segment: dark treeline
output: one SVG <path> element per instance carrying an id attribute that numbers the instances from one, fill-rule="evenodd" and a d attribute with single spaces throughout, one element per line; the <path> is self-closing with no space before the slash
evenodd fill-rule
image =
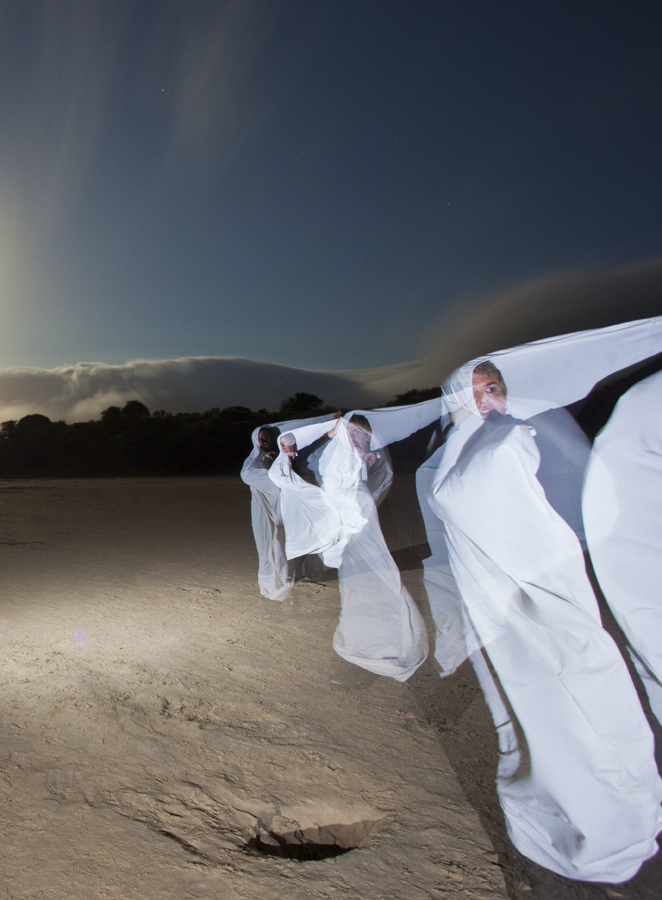
<path id="1" fill-rule="evenodd" d="M 284 400 L 278 412 L 253 411 L 245 407 L 213 408 L 202 413 L 168 413 L 162 410 L 152 412 L 138 400 L 129 401 L 123 408 L 112 406 L 103 411 L 99 420 L 70 424 L 38 414 L 28 415 L 17 421 L 5 421 L 0 428 L 0 478 L 29 477 L 120 476 L 164 476 L 237 474 L 251 447 L 251 434 L 260 424 L 324 414 L 336 411 L 313 394 L 301 392 Z M 430 391 L 411 391 L 392 400 L 392 405 L 419 402 L 430 397 Z"/>
<path id="2" fill-rule="evenodd" d="M 332 413 L 335 409 L 313 394 L 301 392 L 284 400 L 278 411 L 252 410 L 246 407 L 213 408 L 201 413 L 168 413 L 160 409 L 152 413 L 141 401 L 131 400 L 121 408 L 112 406 L 103 411 L 99 420 L 70 424 L 38 414 L 28 415 L 17 421 L 6 421 L 0 427 L 0 478 L 33 477 L 154 476 L 209 475 L 237 474 L 251 447 L 251 434 L 256 427 L 274 422 Z M 619 396 L 633 384 L 661 368 L 661 354 L 616 374 L 594 389 L 589 397 L 568 407 L 591 440 L 608 419 Z M 411 404 L 441 396 L 439 387 L 422 390 L 411 390 L 394 398 L 387 406 Z M 408 471 L 412 468 L 412 447 L 410 440 L 390 448 L 396 470 Z M 429 437 L 427 428 L 419 437 L 415 457 L 420 465 Z"/>
<path id="3" fill-rule="evenodd" d="M 237 474 L 251 447 L 251 434 L 256 427 L 274 422 L 332 413 L 335 409 L 313 394 L 301 392 L 284 400 L 278 411 L 252 410 L 246 407 L 213 408 L 201 413 L 168 413 L 160 409 L 152 413 L 141 401 L 131 400 L 121 408 L 112 406 L 103 411 L 99 420 L 70 424 L 38 414 L 28 415 L 17 421 L 6 421 L 0 427 L 0 478 L 34 477 L 164 476 Z M 622 393 L 642 378 L 659 370 L 662 365 L 662 354 L 613 375 L 597 386 L 590 396 L 568 407 L 591 440 L 605 423 Z M 396 470 L 408 471 L 424 457 L 430 428 L 416 436 L 419 442 L 413 449 L 411 439 L 392 446 L 391 453 Z M 387 406 L 412 404 L 441 396 L 439 387 L 422 390 L 411 390 L 394 398 Z"/>

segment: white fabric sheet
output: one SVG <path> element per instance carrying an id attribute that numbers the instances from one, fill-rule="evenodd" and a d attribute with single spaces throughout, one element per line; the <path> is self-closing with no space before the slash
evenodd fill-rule
<path id="1" fill-rule="evenodd" d="M 285 547 L 285 532 L 282 518 L 280 489 L 269 476 L 269 468 L 265 460 L 265 453 L 260 449 L 258 437 L 263 425 L 253 431 L 252 436 L 253 449 L 243 464 L 240 477 L 251 488 L 251 514 L 254 537 L 258 554 L 258 583 L 261 594 L 270 600 L 284 601 L 292 586 L 292 576 Z M 330 416 L 324 416 L 295 421 L 297 426 L 307 428 L 329 420 Z M 267 426 L 286 433 L 293 423 L 290 421 Z M 306 555 L 299 552 L 293 556 Z"/>
<path id="2" fill-rule="evenodd" d="M 252 433 L 253 450 L 244 463 L 241 472 L 241 478 L 251 488 L 251 516 L 254 537 L 258 554 L 258 582 L 260 593 L 268 599 L 282 601 L 288 595 L 292 582 L 288 569 L 288 562 L 285 551 L 285 534 L 280 505 L 280 491 L 269 477 L 269 470 L 265 460 L 265 453 L 260 449 L 258 441 L 259 428 Z"/>
<path id="3" fill-rule="evenodd" d="M 343 508 L 341 501 L 343 497 L 339 487 L 337 496 L 305 481 L 294 470 L 289 456 L 282 450 L 269 471 L 269 478 L 281 491 L 281 498 L 286 537 L 286 555 L 290 559 L 311 553 L 318 553 L 326 566 L 337 568 L 350 534 L 362 528 L 366 523 L 357 507 L 346 503 Z M 314 425 L 295 428 L 283 433 L 291 433 L 299 451 L 328 433 L 335 423 L 332 419 Z M 353 476 L 351 471 L 343 476 L 351 485 Z M 355 470 L 358 463 L 354 461 L 351 469 Z"/>
<path id="4" fill-rule="evenodd" d="M 333 498 L 343 518 L 353 523 L 360 517 L 364 524 L 358 529 L 351 531 L 341 557 L 338 573 L 342 605 L 340 619 L 333 640 L 335 650 L 343 658 L 377 674 L 389 676 L 399 681 L 406 681 L 427 657 L 427 637 L 422 617 L 409 593 L 402 584 L 399 571 L 387 547 L 380 527 L 376 501 L 383 497 L 393 479 L 390 465 L 382 466 L 383 476 L 374 482 L 371 494 L 369 471 L 350 442 L 345 422 L 341 422 L 337 433 L 319 461 L 324 490 Z M 384 446 L 377 437 L 375 443 Z"/>
<path id="5" fill-rule="evenodd" d="M 608 423 L 596 439 L 587 471 L 583 499 L 584 516 L 587 540 L 595 572 L 606 600 L 629 641 L 635 658 L 635 664 L 647 690 L 653 711 L 662 725 L 662 371 L 649 377 L 634 386 L 620 398 Z"/>
<path id="6" fill-rule="evenodd" d="M 451 413 L 473 401 L 470 388 L 471 380 L 466 378 L 479 362 L 490 359 L 501 372 L 508 387 L 508 411 L 514 416 L 524 419 L 546 410 L 568 405 L 586 396 L 599 381 L 616 372 L 662 351 L 662 316 L 599 329 L 594 329 L 551 338 L 492 353 L 469 362 L 456 371 L 445 384 L 442 399 L 442 413 Z"/>
<path id="7" fill-rule="evenodd" d="M 431 555 L 423 559 L 424 584 L 435 628 L 435 657 L 441 668 L 440 676 L 445 677 L 453 674 L 466 659 L 471 651 L 468 641 L 468 632 L 462 598 L 451 567 L 443 522 L 433 511 L 428 501 L 432 491 L 432 484 L 439 467 L 452 457 L 452 449 L 447 443 L 436 450 L 416 472 L 416 489 Z M 480 427 L 480 422 L 473 418 L 467 422 L 475 421 L 476 427 Z"/>
<path id="8" fill-rule="evenodd" d="M 454 374 L 444 388 L 443 408 L 457 419 L 445 445 L 418 476 L 419 486 L 443 527 L 451 577 L 449 581 L 443 549 L 434 548 L 439 583 L 435 585 L 435 559 L 425 569 L 434 617 L 441 614 L 432 601 L 438 588 L 452 613 L 450 629 L 438 622 L 437 656 L 449 670 L 470 652 L 497 726 L 503 756 L 496 781 L 510 836 L 519 850 L 536 862 L 570 878 L 617 883 L 633 876 L 643 862 L 657 851 L 655 837 L 662 826 L 662 786 L 653 759 L 653 739 L 624 662 L 611 638 L 601 627 L 597 604 L 587 578 L 581 548 L 575 532 L 550 504 L 536 475 L 541 460 L 533 429 L 495 412 L 483 423 L 473 398 L 472 372 L 487 357 L 501 370 L 508 388 L 508 413 L 523 418 L 578 400 L 606 375 L 662 350 L 662 318 L 539 342 L 472 361 Z M 464 604 L 458 613 L 452 578 Z M 439 540 L 440 531 L 430 530 L 430 544 Z M 438 646 L 450 634 L 449 648 Z"/>
<path id="9" fill-rule="evenodd" d="M 372 672 L 404 681 L 417 669 L 427 656 L 427 638 L 423 621 L 410 595 L 402 585 L 398 569 L 388 550 L 381 531 L 375 499 L 383 497 L 391 482 L 392 471 L 383 450 L 374 466 L 370 467 L 349 440 L 346 421 L 339 421 L 335 434 L 319 458 L 320 488 L 310 485 L 293 472 L 289 457 L 282 452 L 270 471 L 270 477 L 281 488 L 288 554 L 300 554 L 302 547 L 321 554 L 326 565 L 337 566 L 342 604 L 340 620 L 334 636 L 334 648 L 341 657 Z M 322 426 L 310 429 L 295 429 L 292 433 L 300 450 L 324 434 Z M 378 474 L 373 475 L 371 492 L 371 467 Z M 383 443 L 377 438 L 374 443 L 383 448 Z"/>
<path id="10" fill-rule="evenodd" d="M 379 504 L 389 489 L 392 479 L 392 470 L 377 465 L 374 473 L 368 473 L 363 463 L 352 449 L 345 432 L 339 431 L 337 440 L 332 440 L 319 457 L 319 472 L 324 488 L 323 494 L 295 473 L 288 456 L 281 452 L 269 471 L 269 477 L 276 486 L 288 492 L 282 498 L 286 537 L 286 550 L 289 560 L 310 552 L 320 553 L 326 566 L 337 568 L 350 535 L 360 532 L 367 524 L 355 495 L 359 481 L 366 483 L 375 503 Z M 369 411 L 355 410 L 344 415 L 345 425 L 355 413 L 369 417 L 372 429 L 370 448 L 377 452 L 389 443 L 403 439 L 438 418 L 440 410 L 439 399 L 420 404 Z M 327 435 L 335 423 L 330 417 L 309 424 L 292 422 L 281 425 L 281 434 L 292 433 L 299 451 Z"/>
<path id="11" fill-rule="evenodd" d="M 372 429 L 371 449 L 378 449 L 403 439 L 423 428 L 439 418 L 441 410 L 440 398 L 436 398 L 421 403 L 394 407 L 388 407 L 371 410 L 354 410 L 343 417 L 348 422 L 352 415 L 361 414 L 369 418 Z"/>

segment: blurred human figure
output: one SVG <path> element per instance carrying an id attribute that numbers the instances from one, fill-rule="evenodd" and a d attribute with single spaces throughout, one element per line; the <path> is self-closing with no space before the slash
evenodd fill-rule
<path id="1" fill-rule="evenodd" d="M 394 476 L 386 448 L 371 448 L 372 430 L 367 416 L 355 413 L 346 420 L 339 420 L 333 443 L 319 461 L 325 487 L 345 504 L 351 497 L 365 523 L 361 529 L 351 534 L 342 555 L 338 571 L 342 605 L 340 620 L 334 636 L 334 648 L 341 657 L 370 671 L 404 681 L 420 666 L 427 656 L 427 637 L 424 624 L 415 603 L 401 581 L 400 573 L 387 547 L 381 530 L 377 508 L 390 488 Z M 354 471 L 353 482 L 348 476 Z"/>
<path id="2" fill-rule="evenodd" d="M 290 560 L 290 569 L 294 582 L 315 583 L 321 580 L 324 566 L 319 555 L 315 553 L 309 553 Z M 306 465 L 300 465 L 300 458 L 294 437 L 291 433 L 282 436 L 281 443 L 290 460 L 293 471 L 306 482 L 317 486 L 317 482 L 311 469 Z"/>
<path id="3" fill-rule="evenodd" d="M 293 577 L 295 582 L 312 583 L 320 582 L 322 578 L 324 566 L 318 554 L 308 554 L 290 561 L 293 568 Z"/>
<path id="4" fill-rule="evenodd" d="M 361 473 L 361 482 L 365 484 L 376 505 L 379 506 L 390 489 L 393 479 L 393 471 L 386 447 L 380 451 L 371 449 L 372 429 L 368 419 L 364 414 L 354 413 L 349 419 L 346 426 L 348 438 L 356 455 L 364 462 Z"/>
<path id="5" fill-rule="evenodd" d="M 633 876 L 643 861 L 657 852 L 655 837 L 662 826 L 662 786 L 654 762 L 652 736 L 623 660 L 615 644 L 601 626 L 597 603 L 587 578 L 581 546 L 575 531 L 551 505 L 536 474 L 542 461 L 533 426 L 508 414 L 508 391 L 501 372 L 490 360 L 474 361 L 455 372 L 443 387 L 443 402 L 454 423 L 436 457 L 436 471 L 428 466 L 420 485 L 427 488 L 429 506 L 442 525 L 429 539 L 443 534 L 446 548 L 437 552 L 442 577 L 453 576 L 444 595 L 452 610 L 450 669 L 462 659 L 462 650 L 470 654 L 497 728 L 501 753 L 496 784 L 511 839 L 521 853 L 567 878 L 618 883 Z"/>
<path id="6" fill-rule="evenodd" d="M 335 422 L 327 421 L 318 425 L 306 426 L 296 429 L 296 433 L 284 433 L 279 440 L 280 452 L 269 472 L 269 478 L 280 491 L 282 516 L 285 526 L 285 549 L 287 557 L 291 560 L 317 552 L 327 566 L 337 568 L 338 560 L 346 539 L 346 529 L 337 510 L 320 486 L 302 478 L 294 469 L 293 464 L 299 453 L 298 441 L 304 446 L 333 430 Z"/>
<path id="7" fill-rule="evenodd" d="M 595 441 L 584 485 L 583 506 L 587 541 L 594 569 L 605 598 L 629 642 L 631 655 L 648 694 L 652 711 L 662 725 L 662 555 L 660 544 L 662 533 L 662 372 L 658 372 L 631 387 L 618 401 L 610 419 Z"/>
<path id="8" fill-rule="evenodd" d="M 299 447 L 306 446 L 321 437 L 322 429 L 301 429 L 281 438 L 282 451 L 269 475 L 282 490 L 287 553 L 291 557 L 312 544 L 317 548 L 326 564 L 338 568 L 342 606 L 340 620 L 334 636 L 334 649 L 345 659 L 377 674 L 387 675 L 401 681 L 406 680 L 424 660 L 427 652 L 427 640 L 422 619 L 410 595 L 402 585 L 399 572 L 386 546 L 379 523 L 377 504 L 387 491 L 392 480 L 392 472 L 385 449 L 371 448 L 372 431 L 368 419 L 361 414 L 354 414 L 348 420 L 340 419 L 331 427 L 323 426 L 330 439 L 319 459 L 320 487 L 308 484 L 293 471 L 292 464 Z"/>
<path id="9" fill-rule="evenodd" d="M 287 455 L 292 462 L 298 454 L 298 450 L 295 437 L 291 432 L 289 432 L 280 436 L 280 447 L 283 453 Z"/>
<path id="10" fill-rule="evenodd" d="M 279 430 L 276 426 L 265 426 L 255 430 L 252 435 L 253 450 L 242 466 L 241 478 L 251 488 L 251 513 L 253 532 L 258 554 L 258 584 L 262 595 L 269 599 L 282 601 L 287 595 L 293 583 L 285 551 L 285 538 L 280 503 L 280 489 L 269 479 L 269 470 L 280 451 L 277 442 Z"/>

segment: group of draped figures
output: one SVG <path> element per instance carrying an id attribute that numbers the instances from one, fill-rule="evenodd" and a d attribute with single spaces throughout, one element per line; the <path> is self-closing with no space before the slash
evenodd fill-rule
<path id="1" fill-rule="evenodd" d="M 642 680 L 652 715 L 662 719 L 662 371 L 632 381 L 592 444 L 571 413 L 597 386 L 631 371 L 662 352 L 662 317 L 541 340 L 472 360 L 453 373 L 442 387 L 442 398 L 404 407 L 357 411 L 256 429 L 241 478 L 251 487 L 253 528 L 259 557 L 258 585 L 265 598 L 283 600 L 305 568 L 315 581 L 321 564 L 338 570 L 342 613 L 332 642 L 339 656 L 372 672 L 405 682 L 425 660 L 430 649 L 424 619 L 404 584 L 381 531 L 378 508 L 395 478 L 388 448 L 423 434 L 430 440 L 416 471 L 416 490 L 429 548 L 423 562 L 423 582 L 434 627 L 434 657 L 444 678 L 467 660 L 473 665 L 499 735 L 497 789 L 509 836 L 520 853 L 567 878 L 615 883 L 630 879 L 657 850 L 656 838 L 662 827 L 662 783 L 655 763 L 653 734 L 632 677 Z M 587 568 L 593 570 L 602 593 L 628 644 L 628 661 L 604 627 Z"/>

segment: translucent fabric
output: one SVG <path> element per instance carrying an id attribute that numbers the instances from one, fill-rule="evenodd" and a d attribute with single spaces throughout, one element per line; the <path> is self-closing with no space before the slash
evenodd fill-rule
<path id="1" fill-rule="evenodd" d="M 423 620 L 411 596 L 401 583 L 400 573 L 386 545 L 379 522 L 377 504 L 384 497 L 392 479 L 391 463 L 381 450 L 381 478 L 376 471 L 371 476 L 364 462 L 356 466 L 357 454 L 348 437 L 346 424 L 342 421 L 334 439 L 319 461 L 324 490 L 332 493 L 344 517 L 348 512 L 352 519 L 357 511 L 366 524 L 350 534 L 341 558 L 338 573 L 342 605 L 339 623 L 333 638 L 334 649 L 341 657 L 370 671 L 404 681 L 412 675 L 427 657 L 427 637 Z M 352 484 L 347 476 L 353 471 Z"/>
<path id="2" fill-rule="evenodd" d="M 269 471 L 269 478 L 281 491 L 286 537 L 286 556 L 291 559 L 311 553 L 319 553 L 325 565 L 337 569 L 349 536 L 354 531 L 360 530 L 366 523 L 357 507 L 346 505 L 343 518 L 337 499 L 317 485 L 310 484 L 295 472 L 288 454 L 281 447 L 281 451 Z M 335 424 L 332 419 L 315 425 L 296 428 L 286 433 L 291 435 L 298 451 L 326 435 Z M 358 461 L 344 477 L 349 483 L 356 474 Z"/>
<path id="3" fill-rule="evenodd" d="M 265 459 L 266 453 L 260 448 L 258 438 L 261 428 L 256 428 L 252 435 L 253 450 L 244 463 L 241 472 L 241 478 L 251 488 L 251 516 L 253 531 L 258 557 L 258 583 L 261 594 L 268 599 L 282 601 L 288 594 L 292 584 L 285 549 L 285 536 L 280 505 L 280 491 L 269 477 L 269 469 Z"/>
<path id="4" fill-rule="evenodd" d="M 288 562 L 285 546 L 285 532 L 282 518 L 280 489 L 269 477 L 269 468 L 272 463 L 266 451 L 260 447 L 259 436 L 263 428 L 281 432 L 288 429 L 291 421 L 257 428 L 252 433 L 253 449 L 241 468 L 241 479 L 251 488 L 251 516 L 254 537 L 258 554 L 258 583 L 261 594 L 268 599 L 282 601 L 287 597 L 293 582 L 293 571 Z M 308 426 L 326 420 L 330 417 L 318 417 L 313 419 L 297 420 L 297 425 Z M 294 555 L 304 556 L 306 552 Z"/>
<path id="5" fill-rule="evenodd" d="M 508 388 L 508 411 L 514 416 L 524 419 L 549 409 L 567 406 L 587 396 L 597 383 L 611 374 L 654 355 L 662 350 L 662 316 L 599 329 L 584 331 L 542 340 L 501 351 L 470 361 L 453 373 L 445 384 L 441 404 L 443 414 L 451 414 L 465 407 L 477 415 L 472 393 L 471 376 L 476 365 L 488 359 L 501 371 Z"/>
<path id="6" fill-rule="evenodd" d="M 583 506 L 587 540 L 595 572 L 606 600 L 629 642 L 636 667 L 645 685 L 653 712 L 662 725 L 662 554 L 660 544 L 662 533 L 662 371 L 649 377 L 634 386 L 620 398 L 608 423 L 596 438 L 587 472 L 583 498 Z"/>
<path id="7" fill-rule="evenodd" d="M 442 408 L 455 420 L 445 443 L 418 473 L 419 495 L 439 524 L 424 510 L 433 557 L 425 561 L 425 582 L 437 628 L 436 656 L 448 675 L 469 654 L 474 663 L 497 727 L 502 755 L 496 785 L 512 841 L 527 857 L 568 878 L 610 882 L 626 881 L 657 849 L 655 838 L 662 825 L 662 786 L 654 763 L 652 735 L 623 660 L 614 642 L 602 628 L 597 603 L 587 577 L 581 545 L 583 533 L 576 509 L 586 446 L 562 414 L 549 411 L 582 398 L 605 376 L 662 350 L 662 318 L 542 341 L 472 361 L 453 374 L 443 389 Z M 476 405 L 474 369 L 489 360 L 480 372 L 499 370 L 503 379 L 491 376 L 503 396 L 500 408 Z M 536 419 L 546 433 L 541 445 L 556 458 L 547 469 L 558 497 L 554 505 L 538 477 L 542 469 Z"/>
<path id="8" fill-rule="evenodd" d="M 416 488 L 431 555 L 423 559 L 424 583 L 436 633 L 434 656 L 441 668 L 440 676 L 444 677 L 452 675 L 467 658 L 470 652 L 479 646 L 471 637 L 471 630 L 467 628 L 465 611 L 460 592 L 451 566 L 444 523 L 432 509 L 429 502 L 435 477 L 442 464 L 446 467 L 452 456 L 452 444 L 448 441 L 433 453 L 416 472 Z M 477 419 L 466 419 L 469 426 L 474 421 L 476 429 L 481 426 Z"/>
<path id="9" fill-rule="evenodd" d="M 282 491 L 288 555 L 298 554 L 304 546 L 314 545 L 328 566 L 337 566 L 342 605 L 339 623 L 334 636 L 334 648 L 341 657 L 372 672 L 404 681 L 421 665 L 427 654 L 427 638 L 423 621 L 413 600 L 401 582 L 399 571 L 388 550 L 379 523 L 377 504 L 386 494 L 392 479 L 392 469 L 381 438 L 373 432 L 360 451 L 350 437 L 351 420 L 355 413 L 336 423 L 331 437 L 319 458 L 320 487 L 316 488 L 305 482 L 293 472 L 289 455 L 283 451 L 270 471 L 270 476 Z M 324 431 L 320 428 L 295 429 L 291 436 L 299 450 L 319 438 Z M 438 403 L 428 411 L 418 410 L 402 419 L 402 429 L 414 427 L 419 418 L 438 415 Z"/>

